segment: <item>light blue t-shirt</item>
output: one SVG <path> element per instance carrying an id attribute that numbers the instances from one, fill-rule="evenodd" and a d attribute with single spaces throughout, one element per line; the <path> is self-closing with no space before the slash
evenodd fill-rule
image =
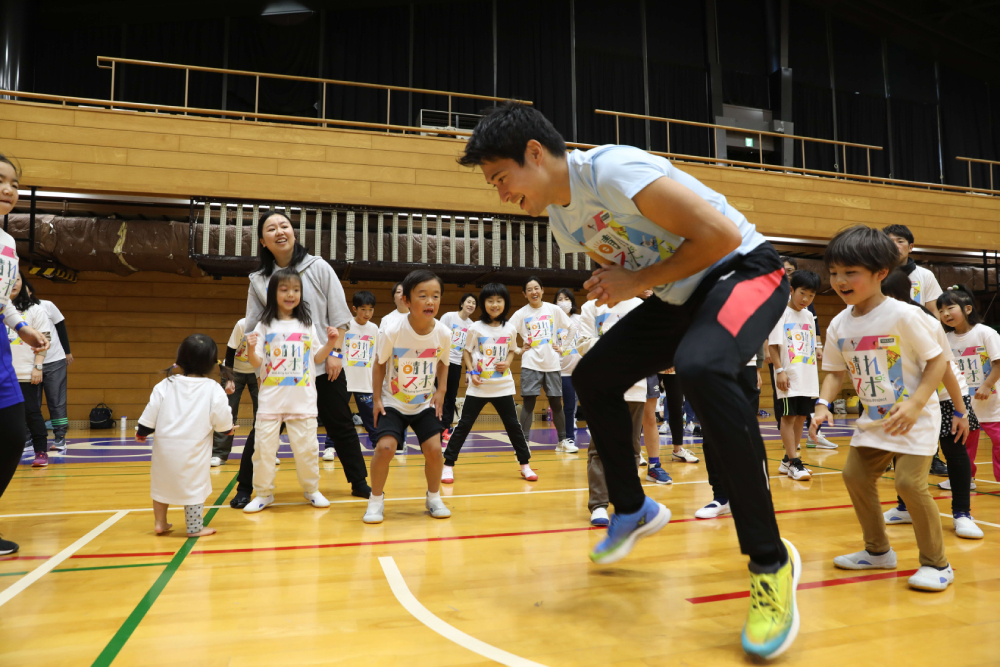
<path id="1" fill-rule="evenodd" d="M 670 257 L 685 240 L 646 218 L 631 199 L 653 181 L 665 176 L 691 189 L 738 226 L 742 239 L 740 247 L 708 268 L 687 278 L 655 287 L 654 293 L 665 302 L 679 305 L 685 303 L 707 273 L 735 255 L 744 255 L 766 241 L 741 213 L 729 205 L 725 197 L 707 187 L 663 158 L 629 146 L 608 145 L 585 151 L 576 150 L 567 155 L 572 198 L 569 206 L 549 205 L 548 210 L 552 234 L 563 252 L 591 251 L 630 270 L 638 270 Z"/>

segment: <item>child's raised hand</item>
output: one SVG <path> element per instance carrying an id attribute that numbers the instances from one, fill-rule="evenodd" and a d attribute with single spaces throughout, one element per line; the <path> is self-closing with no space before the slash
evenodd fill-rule
<path id="1" fill-rule="evenodd" d="M 255 331 L 250 333 L 246 334 L 246 338 L 248 346 L 252 347 L 256 347 L 257 342 L 258 338 L 258 335 Z"/>
<path id="2" fill-rule="evenodd" d="M 896 404 L 889 410 L 889 415 L 883 422 L 883 431 L 890 435 L 905 435 L 914 425 L 923 407 L 911 400 L 906 400 L 901 403 Z"/>
<path id="3" fill-rule="evenodd" d="M 339 329 L 331 326 L 327 326 L 326 330 L 327 336 L 329 341 L 335 341 L 339 338 L 340 332 L 339 334 Z"/>

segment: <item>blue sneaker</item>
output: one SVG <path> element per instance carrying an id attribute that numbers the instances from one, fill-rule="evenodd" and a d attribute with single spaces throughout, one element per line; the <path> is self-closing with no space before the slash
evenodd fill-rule
<path id="1" fill-rule="evenodd" d="M 646 496 L 642 509 L 632 514 L 615 513 L 611 518 L 606 537 L 597 544 L 590 554 L 590 559 L 597 564 L 607 564 L 615 562 L 628 555 L 637 540 L 657 532 L 669 522 L 671 515 L 670 509 Z"/>
<path id="2" fill-rule="evenodd" d="M 658 484 L 672 484 L 672 478 L 661 466 L 657 465 L 658 466 L 651 466 L 647 469 L 646 480 L 648 481 L 652 481 Z"/>

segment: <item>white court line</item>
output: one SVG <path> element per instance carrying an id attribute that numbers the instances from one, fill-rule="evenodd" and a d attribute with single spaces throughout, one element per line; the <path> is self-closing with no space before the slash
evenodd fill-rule
<path id="1" fill-rule="evenodd" d="M 973 519 L 974 522 L 978 524 L 985 525 L 993 527 L 1000 528 L 1000 524 L 991 523 L 983 521 Z M 940 516 L 948 518 L 953 518 L 953 514 L 940 513 Z"/>
<path id="2" fill-rule="evenodd" d="M 417 600 L 408 587 L 392 557 L 380 557 L 379 561 L 393 594 L 403 607 L 420 622 L 445 638 L 468 650 L 495 662 L 512 667 L 545 667 L 541 664 L 517 656 L 485 643 L 453 627 L 432 613 Z"/>
<path id="3" fill-rule="evenodd" d="M 129 510 L 120 510 L 97 527 L 20 579 L 14 584 L 0 593 L 0 607 L 69 558 L 76 552 L 126 515 Z"/>

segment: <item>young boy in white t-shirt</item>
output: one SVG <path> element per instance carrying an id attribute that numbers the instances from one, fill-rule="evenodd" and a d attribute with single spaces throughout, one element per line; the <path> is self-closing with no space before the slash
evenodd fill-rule
<path id="1" fill-rule="evenodd" d="M 878 230 L 859 225 L 839 233 L 828 245 L 823 259 L 829 269 L 831 285 L 849 307 L 829 324 L 823 366 L 826 372 L 810 430 L 813 434 L 821 422 L 834 423 L 829 407 L 840 391 L 848 371 L 864 408 L 855 429 L 842 476 L 863 531 L 865 550 L 835 558 L 834 565 L 846 569 L 894 569 L 897 565 L 896 553 L 889 546 L 877 482 L 895 456 L 895 488 L 910 512 L 920 556 L 920 568 L 909 580 L 909 585 L 920 590 L 943 591 L 955 578 L 945 553 L 939 509 L 928 491 L 928 467 L 937 445 L 941 414 L 936 390 L 949 364 L 933 330 L 934 322 L 916 308 L 882 295 L 881 282 L 898 263 L 899 254 L 890 238 Z"/>
<path id="2" fill-rule="evenodd" d="M 785 454 L 778 471 L 795 480 L 810 480 L 812 474 L 806 469 L 797 453 L 806 418 L 811 415 L 819 392 L 815 320 L 808 308 L 820 286 L 820 277 L 812 271 L 796 271 L 790 281 L 792 291 L 788 306 L 768 337 L 768 349 L 775 373 L 775 408 L 780 420 L 780 430 Z"/>
<path id="3" fill-rule="evenodd" d="M 367 290 L 355 292 L 352 297 L 352 310 L 355 316 L 350 329 L 346 334 L 344 349 L 344 367 L 348 393 L 353 395 L 357 411 L 373 448 L 376 442 L 372 408 L 372 371 L 379 330 L 371 321 L 376 303 L 376 299 L 373 293 Z M 323 456 L 323 461 L 332 461 L 335 457 L 335 451 L 328 434 Z"/>
<path id="4" fill-rule="evenodd" d="M 410 313 L 384 329 L 379 336 L 377 357 L 373 371 L 373 405 L 376 445 L 371 464 L 372 492 L 363 519 L 364 523 L 382 523 L 384 507 L 384 490 L 390 463 L 398 446 L 405 445 L 405 428 L 410 427 L 416 435 L 425 458 L 425 474 L 428 486 L 425 505 L 433 518 L 447 518 L 452 515 L 439 496 L 443 463 L 440 435 L 444 429 L 441 423 L 451 340 L 451 332 L 435 318 L 439 309 L 443 284 L 435 274 L 427 270 L 418 270 L 410 273 L 402 283 L 403 298 Z"/>

